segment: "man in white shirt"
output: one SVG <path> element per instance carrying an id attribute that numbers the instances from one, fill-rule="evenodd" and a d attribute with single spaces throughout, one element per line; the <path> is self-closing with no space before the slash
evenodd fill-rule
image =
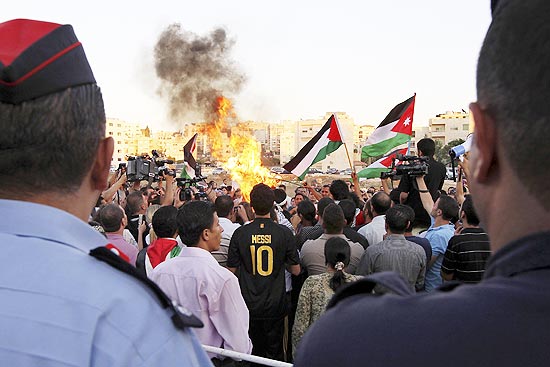
<path id="1" fill-rule="evenodd" d="M 179 235 L 182 241 L 187 247 L 182 248 L 180 256 L 167 260 L 156 267 L 152 272 L 151 277 L 169 297 L 177 302 L 194 314 L 199 316 L 204 325 L 202 329 L 196 329 L 196 333 L 202 344 L 233 350 L 242 353 L 251 353 L 252 345 L 248 335 L 249 321 L 249 313 L 241 293 L 238 279 L 227 269 L 219 265 L 210 253 L 219 248 L 223 230 L 212 204 L 204 201 L 190 201 L 179 209 L 177 217 Z"/>
<path id="2" fill-rule="evenodd" d="M 358 233 L 364 236 L 367 240 L 369 245 L 374 245 L 382 241 L 383 237 L 386 233 L 385 224 L 385 213 L 391 206 L 391 200 L 389 195 L 384 192 L 380 191 L 373 196 L 366 205 L 366 209 L 370 209 L 373 218 L 372 221 L 359 229 Z"/>
<path id="3" fill-rule="evenodd" d="M 244 223 L 248 222 L 248 219 L 245 208 L 239 205 L 235 206 L 232 198 L 228 195 L 222 195 L 217 197 L 214 204 L 217 215 L 218 216 L 220 225 L 223 229 L 221 241 L 219 249 L 212 251 L 212 255 L 220 265 L 226 267 L 229 244 L 234 231 L 241 226 L 235 222 L 237 216 L 241 216 Z"/>

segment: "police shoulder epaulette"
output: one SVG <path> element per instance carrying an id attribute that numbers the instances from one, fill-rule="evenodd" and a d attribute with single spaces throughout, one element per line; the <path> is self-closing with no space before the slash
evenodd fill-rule
<path id="1" fill-rule="evenodd" d="M 134 278 L 151 290 L 159 302 L 162 308 L 169 308 L 173 314 L 171 318 L 176 328 L 183 329 L 186 327 L 202 327 L 204 326 L 201 320 L 190 312 L 170 299 L 160 288 L 160 287 L 146 276 L 141 273 L 133 266 L 124 260 L 108 248 L 103 246 L 91 250 L 89 255 L 97 259 L 106 263 L 116 269 Z"/>
<path id="2" fill-rule="evenodd" d="M 374 273 L 354 282 L 352 282 L 343 287 L 334 295 L 327 305 L 327 309 L 333 307 L 338 303 L 343 300 L 354 295 L 363 294 L 377 296 L 372 292 L 376 285 L 382 286 L 388 289 L 392 293 L 402 296 L 406 296 L 414 294 L 407 282 L 395 272 L 386 271 L 386 272 Z"/>

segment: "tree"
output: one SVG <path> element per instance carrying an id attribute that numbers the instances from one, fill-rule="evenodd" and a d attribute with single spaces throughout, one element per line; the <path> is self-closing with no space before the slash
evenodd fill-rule
<path id="1" fill-rule="evenodd" d="M 450 157 L 448 153 L 450 149 L 463 143 L 464 143 L 464 139 L 456 139 L 451 141 L 447 144 L 443 146 L 441 142 L 439 141 L 435 141 L 436 145 L 436 149 L 434 157 L 436 160 L 446 165 L 451 163 L 451 161 Z"/>

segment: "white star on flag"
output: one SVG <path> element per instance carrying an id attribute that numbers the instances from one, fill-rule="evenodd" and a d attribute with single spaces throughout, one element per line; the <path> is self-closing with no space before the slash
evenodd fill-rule
<path id="1" fill-rule="evenodd" d="M 403 124 L 404 126 L 408 126 L 409 125 L 411 121 L 410 117 L 407 117 Z"/>

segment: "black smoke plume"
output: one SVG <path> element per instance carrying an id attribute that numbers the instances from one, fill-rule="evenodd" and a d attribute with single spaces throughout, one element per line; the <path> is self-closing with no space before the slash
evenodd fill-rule
<path id="1" fill-rule="evenodd" d="M 167 27 L 161 34 L 154 50 L 156 75 L 162 80 L 159 93 L 169 99 L 170 115 L 174 120 L 180 119 L 190 113 L 199 113 L 208 121 L 215 117 L 216 98 L 222 95 L 237 94 L 245 80 L 245 76 L 239 72 L 230 57 L 230 51 L 235 42 L 227 37 L 225 30 L 221 28 L 216 29 L 206 36 L 199 36 L 191 32 L 183 30 L 180 24 L 175 23 Z"/>

